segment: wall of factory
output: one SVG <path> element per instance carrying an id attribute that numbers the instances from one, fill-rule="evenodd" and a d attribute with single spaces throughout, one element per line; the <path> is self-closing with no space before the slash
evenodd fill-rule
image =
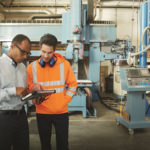
<path id="1" fill-rule="evenodd" d="M 117 39 L 121 39 L 121 40 L 125 39 L 129 39 L 131 40 L 133 45 L 135 45 L 138 49 L 139 45 L 139 40 L 140 34 L 139 36 L 140 30 L 139 31 L 140 27 L 140 11 L 139 9 L 125 8 L 100 8 L 98 9 L 97 10 L 97 14 L 95 19 L 98 20 L 105 20 L 114 21 L 116 23 Z"/>
<path id="2" fill-rule="evenodd" d="M 115 22 L 116 26 L 116 31 L 117 39 L 124 40 L 130 39 L 131 40 L 133 45 L 136 46 L 136 49 L 139 49 L 140 33 L 140 9 L 124 8 L 101 8 L 97 9 L 97 14 L 95 19 L 98 20 L 107 20 Z M 112 73 L 113 73 L 113 67 L 110 61 L 109 60 L 107 61 L 101 62 L 101 67 L 103 67 L 107 68 L 108 75 Z M 102 50 L 105 51 L 110 51 L 110 47 L 102 47 Z M 106 78 L 102 76 L 101 76 L 101 78 Z"/>

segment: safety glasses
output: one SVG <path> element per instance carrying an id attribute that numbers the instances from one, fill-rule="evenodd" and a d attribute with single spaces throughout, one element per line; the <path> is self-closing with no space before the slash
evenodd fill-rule
<path id="1" fill-rule="evenodd" d="M 19 47 L 18 45 L 14 45 L 20 50 L 20 52 L 24 55 L 30 56 L 32 54 L 29 52 L 27 52 Z"/>

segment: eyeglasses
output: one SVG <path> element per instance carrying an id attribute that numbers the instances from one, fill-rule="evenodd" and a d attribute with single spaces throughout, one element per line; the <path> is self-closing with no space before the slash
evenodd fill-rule
<path id="1" fill-rule="evenodd" d="M 30 55 L 32 54 L 29 52 L 27 52 L 19 47 L 20 46 L 15 45 L 20 51 L 23 55 L 31 56 Z"/>

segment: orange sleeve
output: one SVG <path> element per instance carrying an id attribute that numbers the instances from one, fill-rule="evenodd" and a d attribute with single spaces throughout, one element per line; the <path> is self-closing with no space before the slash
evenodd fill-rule
<path id="1" fill-rule="evenodd" d="M 72 96 L 75 95 L 77 86 L 77 81 L 72 69 L 72 68 L 69 62 L 68 61 L 66 67 L 68 67 L 64 70 L 68 72 L 64 73 L 66 74 L 66 83 L 68 87 L 67 91 L 66 92 L 66 97 L 69 103 L 72 99 Z"/>

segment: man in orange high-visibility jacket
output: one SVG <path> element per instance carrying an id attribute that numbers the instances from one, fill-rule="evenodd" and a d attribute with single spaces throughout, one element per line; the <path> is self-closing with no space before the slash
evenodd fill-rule
<path id="1" fill-rule="evenodd" d="M 45 99 L 42 103 L 39 103 L 39 99 L 33 100 L 36 106 L 36 110 L 39 134 L 40 136 L 41 146 L 42 150 L 50 150 L 51 148 L 50 144 L 52 124 L 54 125 L 56 133 L 56 144 L 57 150 L 68 150 L 68 129 L 69 125 L 68 108 L 68 103 L 71 101 L 72 97 L 75 93 L 77 86 L 77 82 L 73 72 L 70 64 L 64 57 L 57 53 L 54 53 L 56 48 L 57 40 L 55 36 L 50 34 L 46 34 L 40 39 L 41 57 L 39 60 L 33 62 L 27 67 L 28 77 L 28 82 L 29 90 L 32 91 L 47 89 L 55 89 L 57 93 L 54 93 L 46 97 L 46 101 Z"/>

